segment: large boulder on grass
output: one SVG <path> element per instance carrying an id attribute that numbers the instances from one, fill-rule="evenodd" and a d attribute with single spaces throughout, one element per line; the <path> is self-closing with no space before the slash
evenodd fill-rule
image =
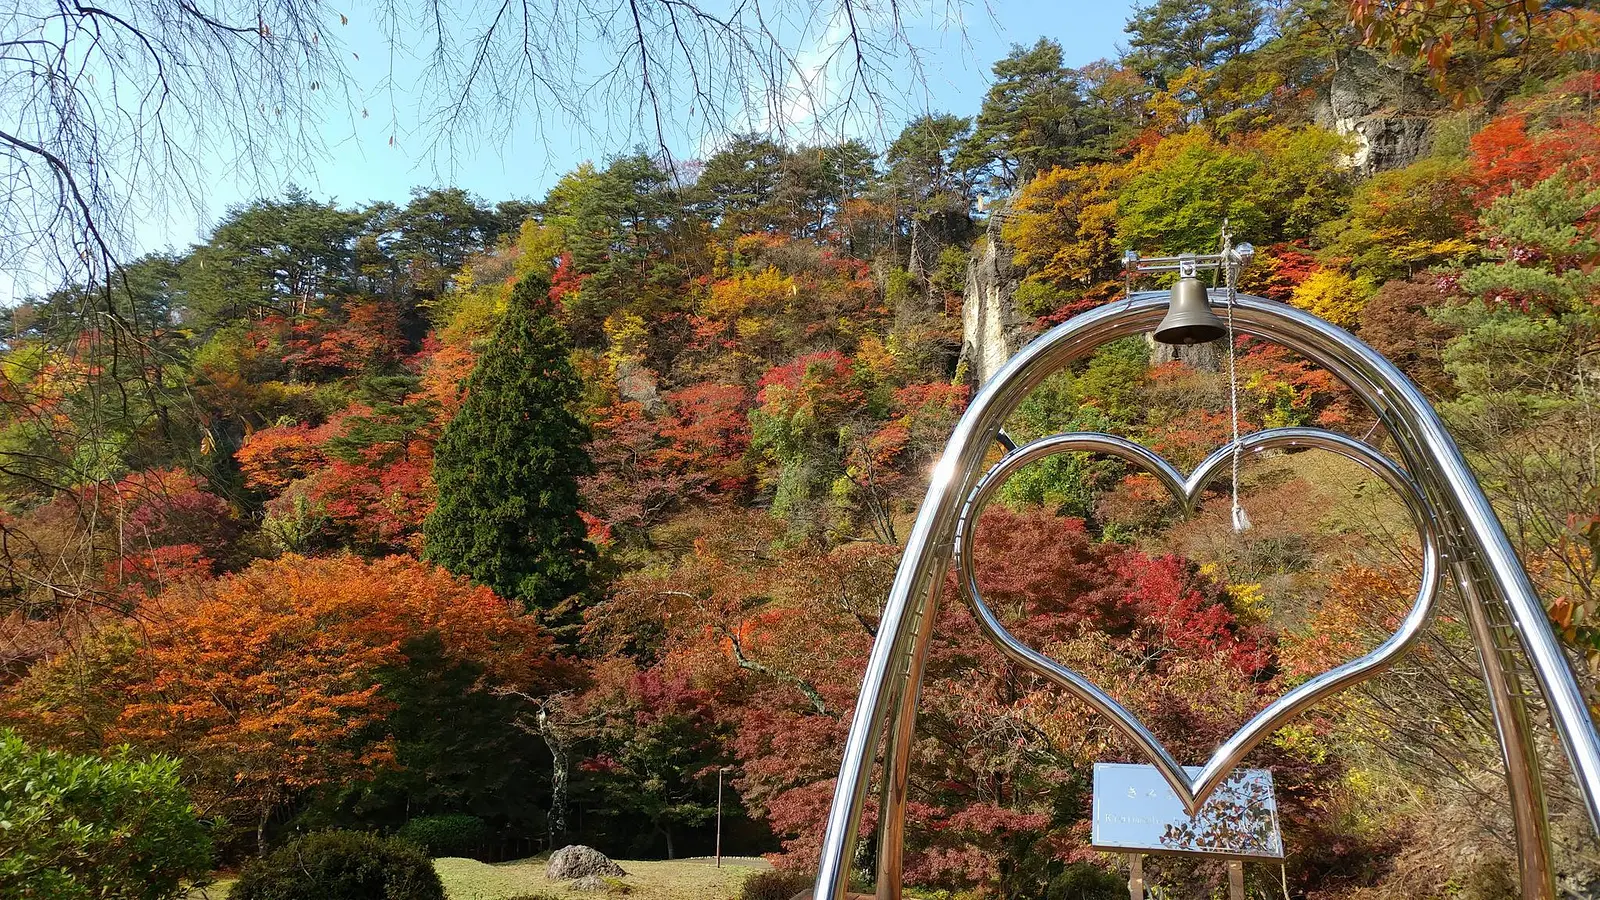
<path id="1" fill-rule="evenodd" d="M 621 867 L 602 853 L 590 847 L 582 845 L 570 845 L 555 852 L 550 858 L 547 869 L 547 878 L 551 880 L 568 880 L 584 878 L 590 876 L 619 878 L 628 875 Z"/>

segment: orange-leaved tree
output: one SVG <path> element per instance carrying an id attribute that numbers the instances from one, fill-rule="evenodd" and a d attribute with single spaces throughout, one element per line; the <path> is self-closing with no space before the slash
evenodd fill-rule
<path id="1" fill-rule="evenodd" d="M 258 845 L 275 811 L 319 788 L 361 781 L 394 764 L 394 735 L 386 719 L 394 705 L 384 694 L 383 676 L 408 662 L 407 654 L 420 638 L 436 638 L 447 660 L 469 662 L 483 672 L 475 691 L 506 687 L 531 694 L 546 693 L 567 682 L 568 667 L 553 651 L 551 638 L 532 620 L 516 616 L 503 598 L 406 556 L 368 562 L 352 556 L 316 559 L 288 555 L 211 582 L 176 586 L 150 602 L 145 611 L 146 640 L 131 644 L 133 658 L 101 683 L 93 701 L 121 707 L 103 739 L 181 753 L 206 811 L 255 825 Z M 52 664 L 31 674 L 13 698 L 25 716 L 85 698 L 51 688 Z"/>

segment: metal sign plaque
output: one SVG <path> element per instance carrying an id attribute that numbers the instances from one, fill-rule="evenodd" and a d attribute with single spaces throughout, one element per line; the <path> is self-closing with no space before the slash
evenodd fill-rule
<path id="1" fill-rule="evenodd" d="M 1093 816 L 1091 845 L 1100 851 L 1190 854 L 1233 858 L 1280 859 L 1284 856 L 1271 772 L 1261 769 L 1238 770 L 1222 784 L 1194 817 L 1187 815 L 1180 800 L 1154 765 L 1096 763 L 1093 774 Z M 1197 767 L 1186 767 L 1191 777 L 1200 771 Z"/>

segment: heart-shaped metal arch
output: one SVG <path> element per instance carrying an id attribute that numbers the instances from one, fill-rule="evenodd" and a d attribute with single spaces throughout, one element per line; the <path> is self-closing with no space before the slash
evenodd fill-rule
<path id="1" fill-rule="evenodd" d="M 992 494 L 1016 469 L 1042 458 L 1064 452 L 1095 452 L 1117 457 L 1157 477 L 1190 514 L 1195 508 L 1204 489 L 1232 459 L 1233 443 L 1214 452 L 1186 478 L 1154 452 L 1123 438 L 1099 433 L 1071 433 L 1043 438 L 1012 451 L 991 468 L 974 487 L 963 508 L 957 532 L 957 556 L 964 593 L 986 635 L 1014 662 L 1051 680 L 1109 718 L 1121 732 L 1136 743 L 1162 774 L 1192 816 L 1252 748 L 1310 705 L 1336 691 L 1370 678 L 1389 666 L 1417 639 L 1432 613 L 1441 562 L 1436 533 L 1419 490 L 1401 469 L 1370 446 L 1347 436 L 1319 429 L 1285 428 L 1251 433 L 1238 441 L 1244 453 L 1276 448 L 1314 448 L 1330 451 L 1361 464 L 1388 484 L 1403 500 L 1415 524 L 1421 544 L 1423 563 L 1422 577 L 1411 610 L 1394 633 L 1371 652 L 1307 680 L 1266 706 L 1222 744 L 1192 780 L 1162 743 L 1136 717 L 1087 678 L 1021 643 L 1006 629 L 983 600 L 977 584 L 972 535 L 979 513 Z"/>

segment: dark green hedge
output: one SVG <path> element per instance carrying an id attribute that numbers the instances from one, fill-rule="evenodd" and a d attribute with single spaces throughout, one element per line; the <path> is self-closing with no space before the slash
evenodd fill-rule
<path id="1" fill-rule="evenodd" d="M 422 900 L 445 900 L 444 890 L 428 856 L 420 847 L 403 839 L 353 831 L 323 831 L 297 839 L 268 855 L 247 865 L 232 890 L 230 900 Z"/>

